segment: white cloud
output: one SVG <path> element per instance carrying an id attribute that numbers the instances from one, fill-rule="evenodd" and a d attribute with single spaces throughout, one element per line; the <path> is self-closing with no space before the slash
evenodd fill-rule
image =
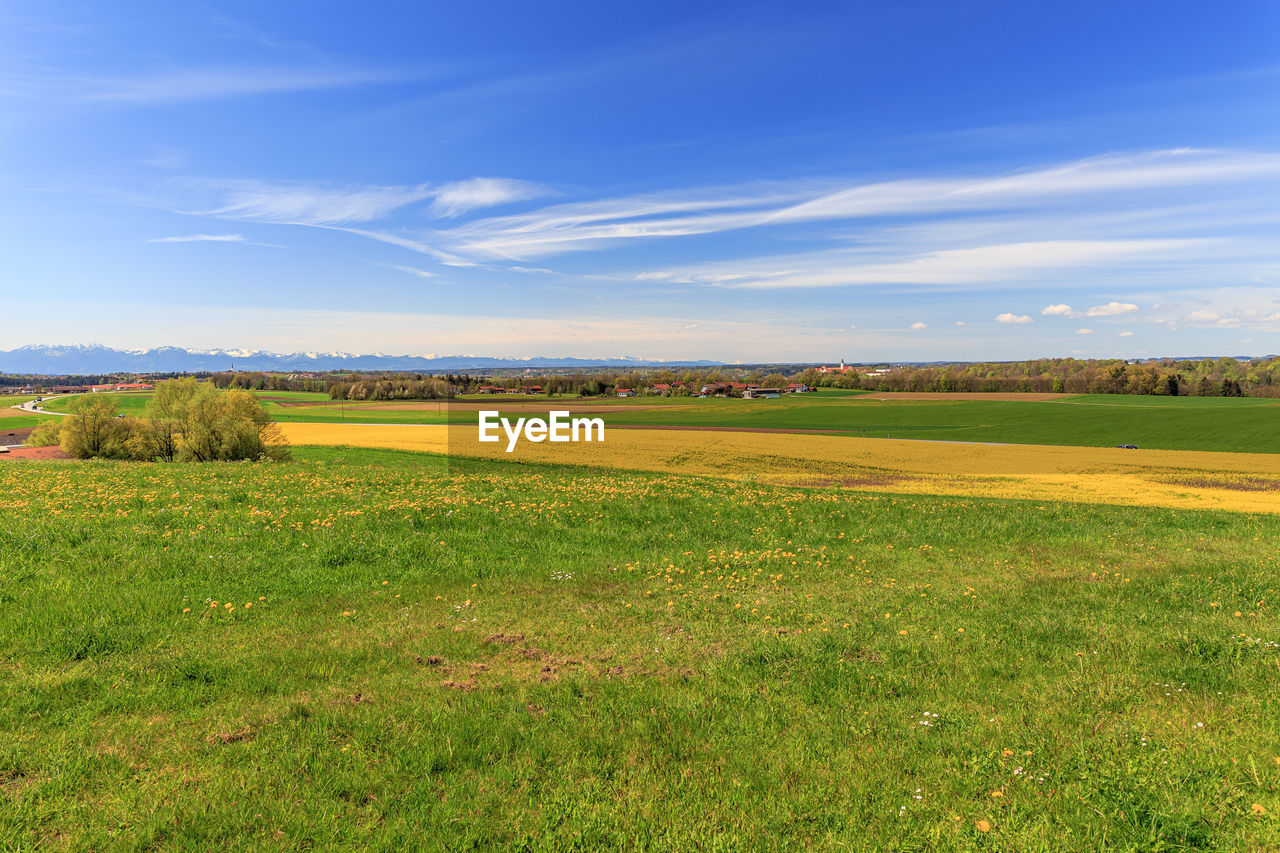
<path id="1" fill-rule="evenodd" d="M 425 184 L 414 186 L 385 186 L 330 188 L 293 184 L 271 184 L 249 181 L 214 182 L 213 187 L 224 189 L 222 206 L 203 212 L 207 215 L 230 219 L 301 225 L 333 225 L 370 221 L 382 218 L 399 208 L 432 197 L 433 191 Z"/>
<path id="2" fill-rule="evenodd" d="M 353 69 L 213 67 L 213 68 L 179 70 L 171 69 L 130 77 L 64 79 L 43 81 L 41 91 L 46 95 L 60 93 L 80 100 L 127 105 L 168 103 L 371 85 L 403 82 L 424 77 L 422 72 L 364 70 Z M 74 84 L 73 92 L 66 83 Z"/>
<path id="3" fill-rule="evenodd" d="M 958 327 L 962 327 L 966 325 L 965 321 L 956 321 L 955 324 Z"/>
<path id="4" fill-rule="evenodd" d="M 923 322 L 914 322 L 909 328 L 912 330 L 922 330 L 927 328 L 927 325 Z"/>
<path id="5" fill-rule="evenodd" d="M 1153 255 L 1168 257 L 1178 255 L 1198 246 L 1195 240 L 1114 240 L 1068 241 L 1063 240 L 950 249 L 907 256 L 896 260 L 880 262 L 851 262 L 829 253 L 817 253 L 812 258 L 792 256 L 737 269 L 730 267 L 716 273 L 725 286 L 760 289 L 835 287 L 859 285 L 905 284 L 971 285 L 1020 280 L 1098 264 L 1130 261 Z M 707 273 L 685 275 L 687 281 L 708 281 Z"/>
<path id="6" fill-rule="evenodd" d="M 1130 303 L 1122 303 L 1113 301 L 1104 305 L 1094 306 L 1089 308 L 1084 312 L 1083 316 L 1092 317 L 1102 317 L 1115 316 L 1134 312 L 1138 310 L 1138 305 Z"/>
<path id="7" fill-rule="evenodd" d="M 1225 288 L 1167 291 L 1150 295 L 1156 302 L 1147 318 L 1154 323 L 1174 329 L 1183 326 L 1202 328 L 1249 328 L 1280 334 L 1280 293 L 1274 287 L 1229 287 Z"/>
<path id="8" fill-rule="evenodd" d="M 147 241 L 151 243 L 175 243 L 208 242 L 237 243 L 245 242 L 245 238 L 239 234 L 225 234 L 219 235 L 198 234 L 194 235 L 153 238 Z"/>
<path id="9" fill-rule="evenodd" d="M 1084 328 L 1080 328 L 1076 330 L 1075 334 L 1080 335 L 1091 335 L 1095 333 L 1092 329 Z"/>
<path id="10" fill-rule="evenodd" d="M 476 221 L 449 234 L 459 252 L 518 259 L 565 252 L 596 249 L 622 241 L 715 233 L 729 230 L 827 220 L 841 220 L 909 214 L 954 214 L 958 212 L 1042 208 L 1049 202 L 1065 203 L 1083 196 L 1210 184 L 1225 184 L 1280 175 L 1280 154 L 1183 149 L 1094 158 L 1011 175 L 956 178 L 918 178 L 841 187 L 834 181 L 806 181 L 678 191 L 548 207 L 531 213 Z"/>
<path id="11" fill-rule="evenodd" d="M 857 329 L 856 325 L 852 324 L 850 324 L 848 328 L 852 331 Z"/>
<path id="12" fill-rule="evenodd" d="M 1118 333 L 1118 337 L 1130 337 L 1134 335 L 1134 331 L 1127 331 L 1129 330 Z"/>
<path id="13" fill-rule="evenodd" d="M 435 273 L 410 266 L 385 263 L 380 265 L 417 277 L 424 278 L 435 278 Z"/>
<path id="14" fill-rule="evenodd" d="M 1064 316 L 1072 318 L 1087 317 L 1103 317 L 1116 316 L 1134 312 L 1139 309 L 1136 304 L 1113 301 L 1104 305 L 1094 306 L 1082 312 L 1072 310 L 1070 306 L 1065 304 L 1050 305 L 1041 310 L 1041 314 L 1047 316 Z"/>
<path id="15" fill-rule="evenodd" d="M 1000 323 L 1014 325 L 1022 325 L 1029 324 L 1034 322 L 1030 316 L 1024 315 L 1017 315 L 1005 312 L 996 316 L 995 320 Z"/>
<path id="16" fill-rule="evenodd" d="M 474 178 L 441 186 L 434 191 L 435 199 L 430 208 L 432 215 L 444 218 L 455 217 L 472 210 L 535 198 L 547 194 L 547 190 L 536 184 L 512 179 L 494 178 Z"/>

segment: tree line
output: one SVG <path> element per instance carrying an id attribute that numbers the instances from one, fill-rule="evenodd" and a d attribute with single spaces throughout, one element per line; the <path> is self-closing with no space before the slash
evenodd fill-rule
<path id="1" fill-rule="evenodd" d="M 1122 360 L 1056 358 L 1009 362 L 992 362 L 918 366 L 881 366 L 878 370 L 854 369 L 844 373 L 823 373 L 812 367 L 786 374 L 773 370 L 728 367 L 590 372 L 502 377 L 407 374 L 366 374 L 327 378 L 325 390 L 333 400 L 441 399 L 456 395 L 479 393 L 483 386 L 517 390 L 537 388 L 536 394 L 588 397 L 613 394 L 621 387 L 650 392 L 655 384 L 680 385 L 664 392 L 675 396 L 694 393 L 704 385 L 734 381 L 776 388 L 796 381 L 810 386 L 882 391 L 977 393 L 1039 393 L 1280 397 L 1280 359 L 1244 361 L 1232 358 L 1170 359 L 1132 363 Z"/>
<path id="2" fill-rule="evenodd" d="M 810 385 L 881 391 L 944 392 L 1016 392 L 1191 396 L 1241 396 L 1280 397 L 1280 358 L 1246 361 L 1230 358 L 1183 360 L 1169 359 L 1132 363 L 1121 360 L 1086 360 L 1066 358 L 1008 362 L 909 367 L 900 367 L 872 375 L 855 372 L 840 374 L 821 374 L 811 369 L 798 374 Z"/>

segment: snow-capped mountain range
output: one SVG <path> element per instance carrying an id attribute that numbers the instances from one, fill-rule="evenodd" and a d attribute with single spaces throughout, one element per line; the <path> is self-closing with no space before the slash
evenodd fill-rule
<path id="1" fill-rule="evenodd" d="M 356 354 L 341 352 L 310 352 L 278 353 L 245 349 L 199 349 L 176 347 L 162 347 L 151 349 L 117 349 L 99 345 L 33 345 L 0 352 L 0 373 L 64 375 L 69 374 L 91 375 L 118 372 L 142 373 L 247 370 L 306 372 L 337 370 L 389 370 L 431 373 L 492 368 L 623 367 L 679 366 L 719 364 L 711 361 L 659 361 L 622 357 L 610 357 L 594 359 L 541 357 L 519 358 L 435 354 L 419 355 Z"/>

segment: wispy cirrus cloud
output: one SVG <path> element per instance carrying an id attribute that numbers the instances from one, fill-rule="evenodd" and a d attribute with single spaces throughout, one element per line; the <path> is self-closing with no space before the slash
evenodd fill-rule
<path id="1" fill-rule="evenodd" d="M 430 208 L 431 214 L 444 218 L 456 217 L 472 210 L 502 205 L 546 195 L 548 191 L 543 187 L 533 183 L 513 179 L 497 178 L 473 178 L 438 187 L 434 191 L 434 200 Z"/>
<path id="2" fill-rule="evenodd" d="M 149 239 L 147 243 L 158 244 L 181 244 L 204 243 L 229 244 L 282 249 L 287 247 L 277 244 L 250 240 L 240 234 L 195 234 L 191 235 L 173 236 Z"/>
<path id="3" fill-rule="evenodd" d="M 168 67 L 145 69 L 132 74 L 108 75 L 71 72 L 11 74 L 0 78 L 0 92 L 11 96 L 64 102 L 124 106 L 160 105 L 238 97 L 256 96 L 405 83 L 441 76 L 441 71 L 426 69 L 375 69 L 340 67 L 329 65 L 260 65 L 254 66 Z"/>
<path id="4" fill-rule="evenodd" d="M 380 263 L 380 265 L 413 276 L 426 279 L 435 278 L 436 274 L 432 272 L 415 267 L 404 265 L 385 263 Z"/>
<path id="5" fill-rule="evenodd" d="M 1053 271 L 1077 270 L 1100 264 L 1121 264 L 1151 257 L 1175 257 L 1203 246 L 1203 240 L 1109 240 L 1075 241 L 1067 240 L 981 246 L 937 251 L 896 253 L 891 260 L 866 260 L 859 254 L 824 252 L 718 264 L 681 273 L 669 272 L 650 280 L 712 285 L 731 288 L 768 289 L 840 287 L 892 284 L 954 286 L 1024 282 L 1031 276 L 1043 276 Z"/>
<path id="6" fill-rule="evenodd" d="M 203 242 L 235 243 L 246 242 L 246 238 L 239 234 L 222 234 L 218 235 L 202 234 L 195 235 L 163 237 L 147 240 L 151 243 L 180 243 Z"/>
<path id="7" fill-rule="evenodd" d="M 1280 178 L 1280 154 L 1180 149 L 1100 157 L 1002 176 L 918 178 L 840 186 L 837 181 L 809 181 L 667 193 L 553 206 L 529 213 L 479 220 L 439 234 L 462 253 L 518 260 L 568 252 L 598 249 L 628 241 L 689 236 L 768 226 L 775 227 L 814 222 L 909 216 L 941 216 L 965 212 L 1053 207 L 1089 196 Z"/>
<path id="8" fill-rule="evenodd" d="M 324 187 L 301 184 L 275 184 L 252 181 L 204 181 L 206 187 L 222 194 L 222 203 L 218 206 L 198 212 L 198 214 L 234 220 L 303 225 L 332 225 L 367 222 L 380 219 L 405 206 L 431 198 L 433 193 L 429 185 L 402 186 Z"/>
<path id="9" fill-rule="evenodd" d="M 430 184 L 375 186 L 332 186 L 294 182 L 290 183 L 243 180 L 209 180 L 192 182 L 196 190 L 218 197 L 213 206 L 193 212 L 202 215 L 234 220 L 317 226 L 345 225 L 383 220 L 410 205 L 432 201 L 425 214 L 434 217 L 455 217 L 474 210 L 537 197 L 551 192 L 540 185 L 515 179 L 493 178 L 476 178 L 437 186 Z"/>

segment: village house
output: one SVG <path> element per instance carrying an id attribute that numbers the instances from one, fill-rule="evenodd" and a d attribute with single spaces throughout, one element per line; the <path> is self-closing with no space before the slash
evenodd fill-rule
<path id="1" fill-rule="evenodd" d="M 851 366 L 847 366 L 842 358 L 838 367 L 824 366 L 817 367 L 817 373 L 826 374 L 838 373 L 842 374 L 856 370 Z"/>
<path id="2" fill-rule="evenodd" d="M 631 397 L 635 396 L 635 392 L 633 389 L 625 388 L 617 388 L 616 391 L 616 397 Z"/>

